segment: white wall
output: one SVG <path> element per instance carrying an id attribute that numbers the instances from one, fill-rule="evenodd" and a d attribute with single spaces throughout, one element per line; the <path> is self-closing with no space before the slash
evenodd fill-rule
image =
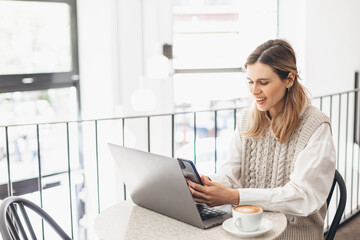
<path id="1" fill-rule="evenodd" d="M 306 75 L 306 35 L 307 37 L 306 24 L 307 21 L 306 16 L 306 0 L 280 0 L 279 3 L 279 27 L 278 25 L 279 38 L 283 38 L 289 41 L 292 45 L 296 53 L 298 69 L 302 84 L 305 83 L 306 79 L 304 79 Z"/>
<path id="2" fill-rule="evenodd" d="M 300 1 L 292 0 L 280 0 L 280 37 L 284 37 L 288 39 L 293 43 L 299 59 L 299 67 L 301 71 L 301 76 L 305 84 L 312 94 L 312 96 L 318 96 L 352 89 L 354 85 L 354 71 L 360 71 L 360 1 L 356 0 L 348 0 L 344 1 L 336 0 L 304 0 Z"/>
<path id="3" fill-rule="evenodd" d="M 108 0 L 104 1 L 92 0 L 78 0 L 78 24 L 79 46 L 80 75 L 81 87 L 81 98 L 82 102 L 83 118 L 100 118 L 112 116 L 114 111 L 114 100 L 115 94 L 114 90 L 118 84 L 118 71 L 117 50 L 117 33 L 116 29 L 117 25 L 116 18 L 116 0 Z"/>
<path id="4" fill-rule="evenodd" d="M 130 103 L 132 93 L 140 87 L 139 78 L 146 74 L 146 61 L 150 56 L 161 53 L 163 43 L 171 43 L 171 0 L 130 0 L 78 0 L 80 64 L 83 118 L 99 118 L 128 115 L 139 115 L 145 112 L 135 112 Z M 152 89 L 158 98 L 158 103 L 152 113 L 167 112 L 172 112 L 172 79 L 159 79 L 157 80 L 145 80 L 145 87 Z M 141 18 L 141 5 L 142 1 L 144 5 L 144 19 Z M 144 40 L 144 62 L 142 51 L 142 36 Z M 142 25 L 143 19 L 144 34 L 141 33 Z"/>
<path id="5" fill-rule="evenodd" d="M 348 0 L 344 1 L 336 0 L 324 0 L 310 1 L 307 2 L 307 42 L 307 60 L 306 64 L 308 85 L 310 89 L 313 89 L 314 94 L 324 94 L 348 90 L 354 87 L 354 70 L 360 71 L 360 16 L 359 12 L 360 6 L 360 1 L 356 0 Z"/>

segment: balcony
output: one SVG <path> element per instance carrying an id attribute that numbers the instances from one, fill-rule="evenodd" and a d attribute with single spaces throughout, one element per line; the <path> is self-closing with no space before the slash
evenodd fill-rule
<path id="1" fill-rule="evenodd" d="M 246 106 L 238 108 L 227 108 L 153 115 L 131 116 L 111 118 L 1 126 L 1 147 L 2 153 L 0 162 L 1 180 L 0 191 L 2 199 L 11 195 L 25 195 L 46 210 L 76 239 L 96 239 L 92 229 L 94 217 L 104 209 L 120 201 L 127 200 L 129 196 L 107 148 L 108 141 L 122 145 L 168 156 L 186 158 L 194 161 L 200 173 L 205 174 L 216 173 L 219 164 L 227 158 L 227 147 L 238 116 Z M 337 152 L 337 168 L 344 178 L 348 191 L 348 200 L 342 222 L 344 222 L 359 211 L 360 204 L 359 195 L 359 168 L 360 154 L 359 139 L 360 133 L 358 124 L 359 120 L 358 89 L 314 98 L 311 103 L 327 114 L 331 119 L 333 138 Z M 336 208 L 335 200 L 330 204 L 325 226 L 326 232 Z M 39 230 L 44 231 L 48 235 L 47 230 L 39 226 Z M 338 197 L 338 191 L 334 196 Z"/>

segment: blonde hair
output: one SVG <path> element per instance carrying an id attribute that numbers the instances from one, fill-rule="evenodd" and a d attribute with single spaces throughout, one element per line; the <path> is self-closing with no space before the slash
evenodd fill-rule
<path id="1" fill-rule="evenodd" d="M 280 143 L 286 142 L 292 135 L 295 131 L 298 125 L 301 112 L 304 106 L 309 104 L 309 98 L 307 94 L 307 90 L 298 82 L 299 77 L 297 69 L 295 53 L 291 45 L 287 41 L 279 39 L 270 40 L 258 46 L 249 56 L 246 61 L 245 68 L 249 65 L 259 62 L 270 66 L 279 77 L 284 81 L 289 78 L 290 73 L 294 74 L 293 85 L 287 89 L 284 97 L 285 101 L 284 107 L 282 111 L 269 121 L 266 117 L 267 112 L 258 110 L 255 105 L 251 115 L 250 126 L 249 130 L 241 134 L 254 138 L 260 137 L 264 134 L 266 129 L 270 128 L 271 132 Z"/>

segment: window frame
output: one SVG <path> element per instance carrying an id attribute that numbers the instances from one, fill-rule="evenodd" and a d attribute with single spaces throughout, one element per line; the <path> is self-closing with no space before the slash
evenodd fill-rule
<path id="1" fill-rule="evenodd" d="M 70 7 L 70 32 L 71 38 L 72 70 L 69 72 L 59 72 L 41 73 L 19 74 L 0 75 L 0 93 L 23 91 L 45 90 L 54 88 L 75 87 L 77 92 L 78 97 L 78 108 L 80 112 L 80 106 L 79 102 L 80 100 L 79 93 L 80 95 L 79 84 L 80 81 L 79 72 L 78 39 L 77 20 L 77 15 L 76 0 L 17 0 L 20 2 L 40 2 L 63 3 L 67 3 Z M 32 78 L 34 82 L 28 83 L 23 80 L 28 78 Z"/>

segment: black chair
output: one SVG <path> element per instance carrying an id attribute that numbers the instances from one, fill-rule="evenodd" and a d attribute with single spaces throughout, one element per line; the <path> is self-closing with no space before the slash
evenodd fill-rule
<path id="1" fill-rule="evenodd" d="M 338 228 L 341 218 L 345 208 L 347 196 L 347 192 L 345 183 L 341 175 L 338 171 L 339 170 L 335 170 L 334 180 L 329 194 L 327 200 L 327 205 L 328 207 L 336 184 L 337 183 L 338 184 L 340 195 L 340 197 L 336 212 L 332 222 L 329 229 L 326 234 L 325 238 L 326 240 L 330 240 L 334 239 L 334 237 Z"/>
<path id="2" fill-rule="evenodd" d="M 0 207 L 0 229 L 1 235 L 4 240 L 37 239 L 26 210 L 30 209 L 36 213 L 50 225 L 53 229 L 62 239 L 71 240 L 71 239 L 53 219 L 41 208 L 30 201 L 26 199 L 19 197 L 9 197 L 4 199 Z M 26 235 L 29 234 L 31 238 Z"/>

